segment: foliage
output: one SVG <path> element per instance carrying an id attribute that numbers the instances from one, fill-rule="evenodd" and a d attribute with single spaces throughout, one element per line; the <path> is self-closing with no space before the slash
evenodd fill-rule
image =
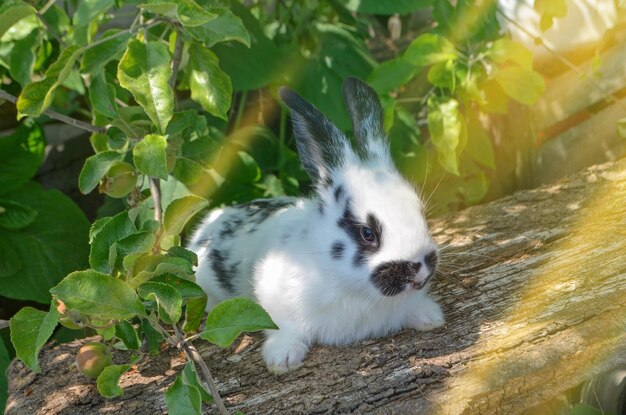
<path id="1" fill-rule="evenodd" d="M 265 312 L 250 300 L 232 299 L 213 308 L 202 331 L 198 334 L 207 296 L 194 280 L 195 254 L 181 247 L 181 234 L 202 208 L 300 192 L 310 184 L 295 155 L 293 140 L 288 133 L 286 111 L 273 100 L 277 86 L 287 83 L 333 119 L 341 129 L 349 130 L 352 125 L 339 99 L 342 80 L 351 75 L 368 80 L 381 95 L 394 158 L 406 175 L 432 190 L 445 174 L 448 188 L 437 201 L 441 211 L 479 202 L 488 191 L 490 175 L 497 169 L 492 143 L 480 120 L 485 114 L 506 112 L 509 99 L 527 105 L 534 103 L 544 90 L 542 78 L 532 69 L 532 54 L 500 33 L 494 2 L 411 0 L 363 0 L 254 2 L 248 7 L 238 1 L 177 0 L 64 2 L 7 0 L 0 7 L 0 72 L 5 90 L 18 96 L 16 105 L 22 124 L 13 134 L 0 140 L 0 250 L 0 286 L 4 295 L 51 305 L 49 312 L 26 307 L 11 319 L 11 336 L 18 355 L 32 370 L 39 370 L 37 355 L 59 321 L 66 326 L 88 328 L 100 334 L 110 347 L 137 351 L 137 356 L 158 352 L 162 341 L 183 347 L 187 357 L 186 366 L 164 395 L 171 413 L 200 413 L 202 402 L 220 401 L 204 388 L 210 383 L 189 339 L 201 338 L 227 348 L 241 332 L 277 328 Z M 107 215 L 89 225 L 78 209 L 57 191 L 45 191 L 30 181 L 42 160 L 44 144 L 41 127 L 50 109 L 90 121 L 91 143 L 95 154 L 86 160 L 77 183 L 83 194 L 96 190 L 120 201 L 107 200 Z M 424 8 L 432 9 L 435 29 L 416 37 L 401 55 L 378 64 L 365 44 L 376 15 L 406 14 Z M 123 394 L 117 382 L 134 362 L 107 367 L 97 379 L 98 391 L 107 398 Z M 114 24 L 130 9 L 134 15 L 126 30 Z M 560 10 L 546 9 L 546 20 L 560 15 Z"/>

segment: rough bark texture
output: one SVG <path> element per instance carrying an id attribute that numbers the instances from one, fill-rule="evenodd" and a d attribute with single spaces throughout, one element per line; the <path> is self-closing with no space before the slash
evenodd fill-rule
<path id="1" fill-rule="evenodd" d="M 568 392 L 593 375 L 626 363 L 626 159 L 615 163 L 597 166 L 557 184 L 515 194 L 504 199 L 431 221 L 434 238 L 443 246 L 443 275 L 433 283 L 433 294 L 440 299 L 448 320 L 446 327 L 430 332 L 407 330 L 390 337 L 365 341 L 350 347 L 314 347 L 301 370 L 277 378 L 266 371 L 259 353 L 261 335 L 245 336 L 227 351 L 198 343 L 230 410 L 254 414 L 285 413 L 398 413 L 485 414 L 550 413 L 557 410 Z M 152 357 L 121 378 L 126 391 L 124 397 L 105 401 L 97 394 L 94 383 L 83 379 L 72 366 L 73 356 L 81 342 L 46 347 L 41 356 L 42 374 L 36 375 L 14 361 L 9 370 L 10 386 L 7 414 L 160 414 L 166 411 L 162 394 L 184 362 L 176 350 Z M 214 413 L 214 407 L 204 407 L 205 413 Z"/>

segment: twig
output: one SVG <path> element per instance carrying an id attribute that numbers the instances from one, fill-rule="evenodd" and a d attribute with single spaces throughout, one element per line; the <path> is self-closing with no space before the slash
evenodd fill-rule
<path id="1" fill-rule="evenodd" d="M 161 20 L 151 20 L 143 24 L 137 26 L 129 28 L 130 29 L 123 30 L 105 38 L 101 38 L 94 42 L 86 46 L 85 49 L 88 49 L 101 44 L 115 38 L 128 34 L 134 34 L 140 29 L 148 29 L 162 22 Z"/>
<path id="2" fill-rule="evenodd" d="M 56 0 L 49 0 L 38 12 L 38 14 L 42 15 L 45 14 L 48 9 L 54 4 Z"/>
<path id="3" fill-rule="evenodd" d="M 149 186 L 151 194 L 153 198 L 154 208 L 154 219 L 160 223 L 162 222 L 162 207 L 161 202 L 160 183 L 158 178 L 150 177 L 149 180 Z"/>
<path id="4" fill-rule="evenodd" d="M 216 404 L 218 411 L 221 415 L 229 415 L 229 413 L 225 406 L 209 370 L 200 354 L 192 343 L 186 341 L 183 337 L 178 327 L 174 324 L 174 329 L 179 340 L 179 344 L 181 345 L 185 352 L 194 362 L 194 363 L 200 367 L 202 374 L 204 380 L 208 386 L 214 402 Z"/>
<path id="5" fill-rule="evenodd" d="M 181 61 L 183 46 L 183 39 L 179 30 L 176 34 L 176 39 L 174 52 L 172 62 L 172 74 L 169 83 L 175 95 L 176 82 L 179 69 Z M 178 110 L 178 103 L 175 98 L 175 106 Z"/>
<path id="6" fill-rule="evenodd" d="M 106 133 L 108 127 L 101 127 L 95 126 L 86 122 L 78 120 L 52 110 L 48 109 L 42 113 L 52 118 L 65 123 L 84 130 L 94 133 Z M 17 103 L 17 97 L 14 96 L 0 89 L 0 99 L 4 99 L 11 102 L 15 104 Z"/>

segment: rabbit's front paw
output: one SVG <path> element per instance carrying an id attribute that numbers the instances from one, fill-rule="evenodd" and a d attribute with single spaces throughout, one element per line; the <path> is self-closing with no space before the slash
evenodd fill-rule
<path id="1" fill-rule="evenodd" d="M 275 374 L 280 374 L 297 369 L 301 366 L 305 357 L 308 352 L 308 346 L 297 338 L 276 333 L 272 335 L 268 336 L 263 346 L 263 356 L 269 371 Z"/>
<path id="2" fill-rule="evenodd" d="M 408 316 L 406 326 L 415 329 L 424 331 L 433 329 L 444 325 L 445 321 L 444 315 L 442 309 L 435 301 L 426 296 L 421 298 L 414 308 Z"/>

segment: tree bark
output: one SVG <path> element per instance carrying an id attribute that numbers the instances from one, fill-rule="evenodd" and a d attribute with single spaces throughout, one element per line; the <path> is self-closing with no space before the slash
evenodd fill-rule
<path id="1" fill-rule="evenodd" d="M 212 372 L 229 411 L 250 414 L 289 413 L 391 413 L 486 414 L 551 413 L 560 411 L 570 393 L 588 378 L 626 363 L 626 160 L 593 167 L 556 184 L 514 194 L 503 199 L 430 221 L 435 240 L 443 246 L 441 274 L 431 288 L 445 310 L 447 326 L 430 332 L 407 330 L 385 338 L 368 340 L 349 347 L 314 346 L 302 369 L 279 377 L 267 373 L 259 353 L 262 335 L 246 335 L 225 351 L 201 342 L 196 343 Z M 42 374 L 34 374 L 16 360 L 9 369 L 10 389 L 6 414 L 165 414 L 163 394 L 184 362 L 176 349 L 149 358 L 121 378 L 125 396 L 107 401 L 98 395 L 94 382 L 86 380 L 73 368 L 73 356 L 83 341 L 45 347 L 41 355 Z M 214 407 L 204 406 L 205 413 L 214 413 Z"/>

